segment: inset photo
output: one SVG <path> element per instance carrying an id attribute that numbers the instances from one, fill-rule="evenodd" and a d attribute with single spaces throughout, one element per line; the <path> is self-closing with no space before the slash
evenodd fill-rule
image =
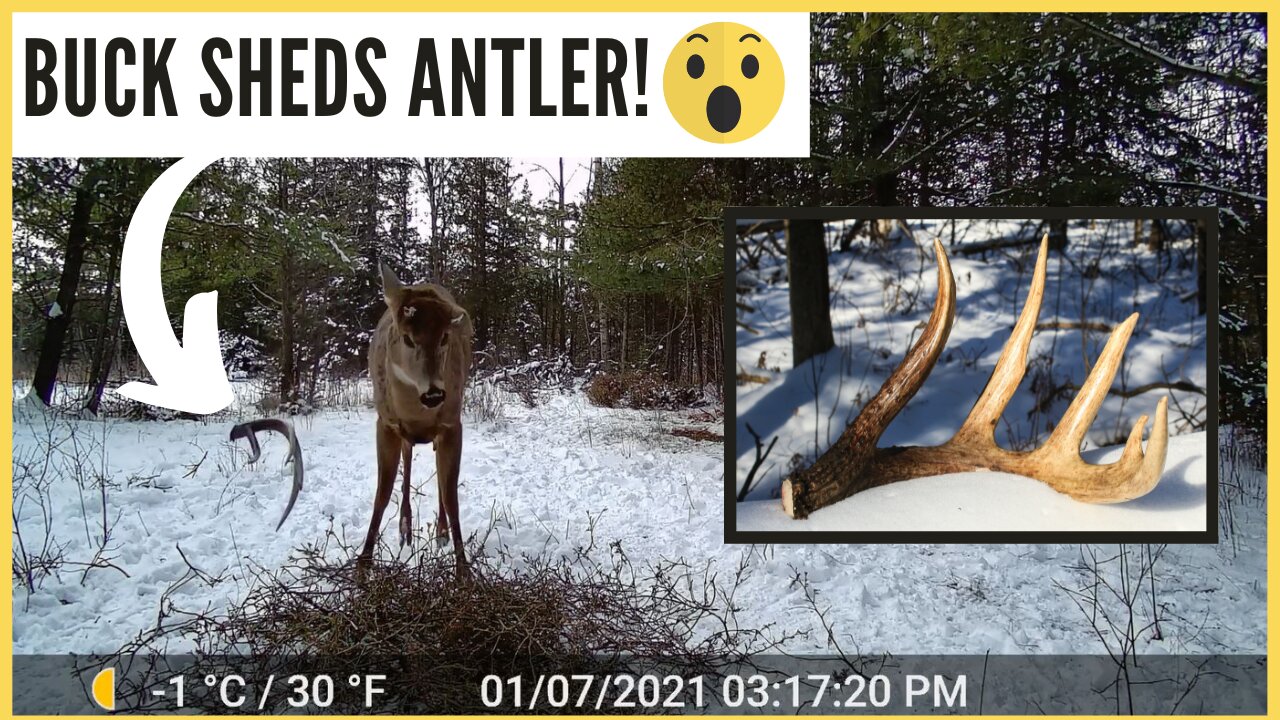
<path id="1" fill-rule="evenodd" d="M 726 215 L 727 328 L 726 420 L 726 538 L 731 542 L 1215 542 L 1217 533 L 1217 339 L 1216 214 L 1212 208 L 981 208 L 938 210 L 891 208 L 733 208 Z"/>

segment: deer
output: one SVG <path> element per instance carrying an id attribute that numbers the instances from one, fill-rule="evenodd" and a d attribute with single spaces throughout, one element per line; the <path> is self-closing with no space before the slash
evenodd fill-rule
<path id="1" fill-rule="evenodd" d="M 1026 372 L 1028 351 L 1044 295 L 1049 236 L 1043 236 L 1025 305 L 986 385 L 965 421 L 951 439 L 939 446 L 877 448 L 885 429 L 922 387 L 946 344 L 955 316 L 955 283 L 945 250 L 937 238 L 932 245 L 938 266 L 938 292 L 932 312 L 919 339 L 838 440 L 808 468 L 797 470 L 784 479 L 781 489 L 783 511 L 796 520 L 869 488 L 917 478 L 982 470 L 1006 472 L 1037 480 L 1076 500 L 1092 503 L 1119 503 L 1145 495 L 1158 484 L 1165 464 L 1168 440 L 1167 395 L 1158 400 L 1153 427 L 1144 452 L 1141 441 L 1148 418 L 1145 414 L 1134 423 L 1119 461 L 1105 466 L 1086 463 L 1079 455 L 1081 444 L 1109 388 L 1138 319 L 1136 312 L 1115 327 L 1087 378 L 1043 446 L 1027 452 L 1009 451 L 995 442 L 995 427 Z"/>
<path id="2" fill-rule="evenodd" d="M 402 546 L 412 544 L 411 471 L 414 446 L 430 443 L 434 448 L 438 487 L 437 542 L 442 545 L 451 540 L 459 575 L 467 573 L 457 493 L 463 442 L 463 392 L 470 372 L 473 332 L 470 316 L 443 286 L 433 283 L 405 285 L 384 262 L 379 265 L 385 309 L 369 344 L 369 369 L 377 415 L 376 426 L 377 483 L 369 529 L 357 565 L 366 569 L 371 563 L 385 509 L 391 497 L 398 468 L 403 464 L 403 497 L 400 506 L 399 534 Z"/>
<path id="3" fill-rule="evenodd" d="M 403 463 L 403 497 L 400 506 L 399 532 L 402 546 L 412 543 L 411 473 L 413 448 L 421 443 L 434 445 L 438 486 L 437 543 L 453 542 L 457 572 L 462 577 L 468 573 L 460 524 L 457 492 L 463 439 L 462 412 L 463 391 L 469 376 L 472 351 L 473 328 L 468 314 L 445 288 L 433 282 L 406 286 L 384 262 L 379 265 L 386 308 L 370 341 L 369 368 L 377 414 L 376 431 L 377 483 L 371 519 L 362 551 L 357 557 L 357 567 L 365 571 L 371 564 L 385 509 L 390 499 L 398 469 Z M 292 510 L 303 485 L 304 473 L 301 449 L 291 423 L 275 418 L 254 420 L 232 427 L 230 441 L 246 438 L 250 445 L 249 464 L 257 461 L 262 453 L 255 432 L 272 431 L 285 436 L 290 444 L 287 460 L 294 467 L 291 494 L 276 528 L 278 532 Z"/>

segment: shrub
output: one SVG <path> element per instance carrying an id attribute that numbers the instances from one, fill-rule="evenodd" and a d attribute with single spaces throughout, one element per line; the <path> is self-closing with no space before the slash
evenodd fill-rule
<path id="1" fill-rule="evenodd" d="M 621 374 L 603 372 L 596 375 L 586 387 L 586 393 L 590 402 L 596 406 L 613 408 L 620 407 L 623 399 L 624 391 Z"/>
<path id="2" fill-rule="evenodd" d="M 656 672 L 716 675 L 725 663 L 747 662 L 748 653 L 777 647 L 759 631 L 738 628 L 728 601 L 735 591 L 706 570 L 677 560 L 640 568 L 632 565 L 619 543 L 612 543 L 603 562 L 593 558 L 592 546 L 570 554 L 483 556 L 471 547 L 471 578 L 458 580 L 451 552 L 420 541 L 407 559 L 377 564 L 362 576 L 351 564 L 356 552 L 330 530 L 323 546 L 311 546 L 281 569 L 256 571 L 245 599 L 224 614 L 188 613 L 169 606 L 156 629 L 97 661 L 135 668 L 117 685 L 117 704 L 127 712 L 165 708 L 150 692 L 171 678 L 176 658 L 154 652 L 180 639 L 200 649 L 198 655 L 181 658 L 187 676 L 243 674 L 250 687 L 260 687 L 267 674 L 324 673 L 336 679 L 332 712 L 363 712 L 363 690 L 346 688 L 349 675 L 385 674 L 377 713 L 440 714 L 512 711 L 510 688 L 502 706 L 484 706 L 480 689 L 486 676 L 523 677 L 527 692 L 539 674 Z M 187 708 L 221 710 L 216 698 L 188 685 Z M 287 711 L 283 692 L 263 712 Z M 555 711 L 543 703 L 534 712 Z M 222 580 L 196 574 L 212 584 Z M 577 712 L 598 712 L 591 705 Z"/>
<path id="3" fill-rule="evenodd" d="M 505 401 L 506 393 L 491 379 L 472 380 L 470 385 L 464 390 L 463 399 L 463 406 L 464 412 L 469 419 L 477 421 L 498 423 L 505 418 Z"/>
<path id="4" fill-rule="evenodd" d="M 593 404 L 603 407 L 623 407 L 637 409 L 676 409 L 688 407 L 697 403 L 702 394 L 699 388 L 679 385 L 671 382 L 658 373 L 644 370 L 632 370 L 619 373 L 602 372 L 596 375 L 586 388 L 588 398 Z"/>

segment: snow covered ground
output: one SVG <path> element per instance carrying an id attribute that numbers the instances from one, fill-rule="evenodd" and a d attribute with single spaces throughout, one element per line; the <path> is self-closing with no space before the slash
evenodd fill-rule
<path id="1" fill-rule="evenodd" d="M 636 565 L 679 557 L 728 581 L 742 569 L 742 581 L 733 597 L 738 624 L 780 636 L 795 633 L 784 649 L 798 653 L 831 653 L 833 637 L 845 651 L 909 653 L 1084 653 L 1104 651 L 1092 628 L 1062 587 L 1081 588 L 1090 577 L 1076 569 L 1082 549 L 1074 545 L 738 546 L 723 544 L 723 447 L 671 436 L 669 428 L 696 422 L 685 414 L 595 408 L 578 393 L 550 395 L 533 410 L 508 396 L 503 420 L 468 425 L 460 494 L 464 530 L 481 534 L 487 552 L 571 553 L 595 540 L 592 552 L 606 561 L 616 539 Z M 274 436 L 264 442 L 265 459 L 254 469 L 243 466 L 245 451 L 225 441 L 232 420 L 147 422 L 51 419 L 16 406 L 15 458 L 24 464 L 51 461 L 44 494 L 52 511 L 47 533 L 39 506 L 40 491 L 29 481 L 15 491 L 23 542 L 32 552 L 50 535 L 68 563 L 52 576 L 40 578 L 33 593 L 14 580 L 14 652 L 23 653 L 111 652 L 154 622 L 165 593 L 181 609 L 221 608 L 245 594 L 249 565 L 276 567 L 297 547 L 319 540 L 330 524 L 353 545 L 363 539 L 373 491 L 372 411 L 366 409 L 328 410 L 297 422 L 307 466 L 306 486 L 292 515 L 279 534 L 272 530 L 287 498 L 288 483 L 282 474 L 283 442 Z M 1161 639 L 1144 636 L 1139 652 L 1265 652 L 1265 515 L 1256 503 L 1235 507 L 1235 544 L 1170 546 L 1157 567 L 1158 598 L 1164 619 Z M 429 449 L 418 450 L 415 510 L 420 532 L 429 537 L 436 504 Z M 103 508 L 94 478 L 107 478 L 106 515 L 111 532 L 103 555 L 116 567 L 84 568 L 97 555 Z M 396 492 L 384 526 L 384 558 L 396 552 Z M 172 589 L 187 572 L 187 563 L 225 580 L 213 586 L 196 579 Z M 80 448 L 82 472 L 67 460 Z"/>
<path id="2" fill-rule="evenodd" d="M 328 411 L 295 420 L 306 468 L 305 487 L 289 519 L 279 533 L 272 531 L 289 495 L 282 439 L 263 435 L 264 458 L 253 467 L 246 466 L 246 444 L 232 445 L 226 437 L 233 422 L 74 420 L 33 412 L 27 402 L 15 406 L 15 475 L 18 463 L 42 466 L 44 457 L 52 457 L 52 471 L 46 474 L 49 527 L 47 533 L 36 481 L 20 482 L 15 494 L 24 545 L 33 550 L 51 535 L 67 560 L 89 563 L 99 548 L 104 514 L 98 477 L 107 477 L 106 522 L 110 529 L 104 557 L 116 568 L 95 568 L 81 580 L 82 566 L 43 581 L 34 594 L 15 584 L 15 653 L 84 652 L 114 648 L 154 620 L 161 594 L 187 570 L 185 559 L 205 573 L 243 579 L 247 561 L 269 568 L 279 566 L 294 548 L 319 538 L 330 525 L 353 546 L 362 543 L 371 510 L 376 464 L 373 443 L 374 411 L 362 407 Z M 719 444 L 701 444 L 670 435 L 671 428 L 696 424 L 680 414 L 594 408 L 580 392 L 554 396 L 532 411 L 508 395 L 502 421 L 473 423 L 467 427 L 460 485 L 461 515 L 465 533 L 487 532 L 486 547 L 508 546 L 518 551 L 587 545 L 589 518 L 599 518 L 596 531 L 630 549 L 656 557 L 669 547 L 658 529 L 716 512 L 722 502 L 722 458 Z M 436 509 L 436 483 L 431 449 L 422 446 L 416 452 L 414 512 L 420 534 L 433 537 Z M 244 593 L 244 585 L 230 580 L 211 588 L 199 583 L 185 585 L 176 596 L 216 607 Z M 384 519 L 383 540 L 387 557 L 398 551 L 399 484 Z M 719 514 L 707 527 L 719 532 Z"/>
<path id="3" fill-rule="evenodd" d="M 755 430 L 764 445 L 778 440 L 736 516 L 739 530 L 1109 530 L 1205 530 L 1206 447 L 1215 440 L 1205 432 L 1207 364 L 1205 318 L 1197 314 L 1195 248 L 1186 225 L 1173 222 L 1174 236 L 1159 253 L 1134 243 L 1132 220 L 1071 221 L 1067 254 L 1051 253 L 1040 325 L 1076 324 L 1069 328 L 1042 327 L 1031 342 L 1028 371 L 997 429 L 997 442 L 1009 449 L 1028 450 L 1042 443 L 1071 400 L 1113 328 L 1133 312 L 1141 314 L 1112 387 L 1129 390 L 1152 383 L 1188 382 L 1202 391 L 1158 389 L 1131 397 L 1107 396 L 1087 438 L 1086 449 L 1120 445 L 1139 416 L 1152 415 L 1159 397 L 1169 394 L 1170 451 L 1161 485 L 1147 497 L 1113 506 L 1084 505 L 1061 496 L 1039 483 L 996 473 L 974 473 L 908 481 L 861 493 L 814 514 L 807 522 L 787 522 L 777 501 L 781 479 L 795 464 L 808 464 L 829 447 L 899 362 L 931 312 L 937 285 L 936 262 L 920 248 L 937 235 L 947 247 L 957 288 L 957 314 L 946 349 L 921 390 L 889 428 L 879 445 L 935 445 L 949 440 L 981 392 L 1025 301 L 1039 242 L 966 256 L 958 249 L 969 243 L 1039 238 L 1038 223 L 1018 220 L 970 221 L 912 220 L 910 236 L 898 229 L 885 249 L 832 253 L 829 264 L 835 349 L 793 368 L 788 284 L 783 261 L 765 252 L 757 269 L 739 268 L 739 299 L 756 310 L 738 316 L 756 332 L 738 327 L 736 371 L 752 378 L 737 385 L 736 484 L 740 488 L 756 459 Z M 1119 451 L 1085 452 L 1091 462 L 1113 462 Z M 827 232 L 836 237 L 847 225 L 833 222 Z M 1081 331 L 1080 323 L 1097 325 L 1102 331 Z"/>

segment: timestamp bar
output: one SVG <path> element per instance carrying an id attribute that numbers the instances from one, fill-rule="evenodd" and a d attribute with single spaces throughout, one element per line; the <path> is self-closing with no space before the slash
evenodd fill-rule
<path id="1" fill-rule="evenodd" d="M 884 709 L 895 703 L 902 707 L 965 709 L 968 701 L 968 679 L 966 675 L 880 674 L 848 674 L 843 675 L 821 674 L 795 675 L 731 674 L 712 679 L 702 675 L 614 674 L 600 676 L 592 674 L 517 676 L 487 675 L 479 687 L 481 701 L 486 708 L 531 711 L 543 709 L 592 709 L 596 710 L 635 709 L 793 709 L 805 707 L 836 710 Z"/>

